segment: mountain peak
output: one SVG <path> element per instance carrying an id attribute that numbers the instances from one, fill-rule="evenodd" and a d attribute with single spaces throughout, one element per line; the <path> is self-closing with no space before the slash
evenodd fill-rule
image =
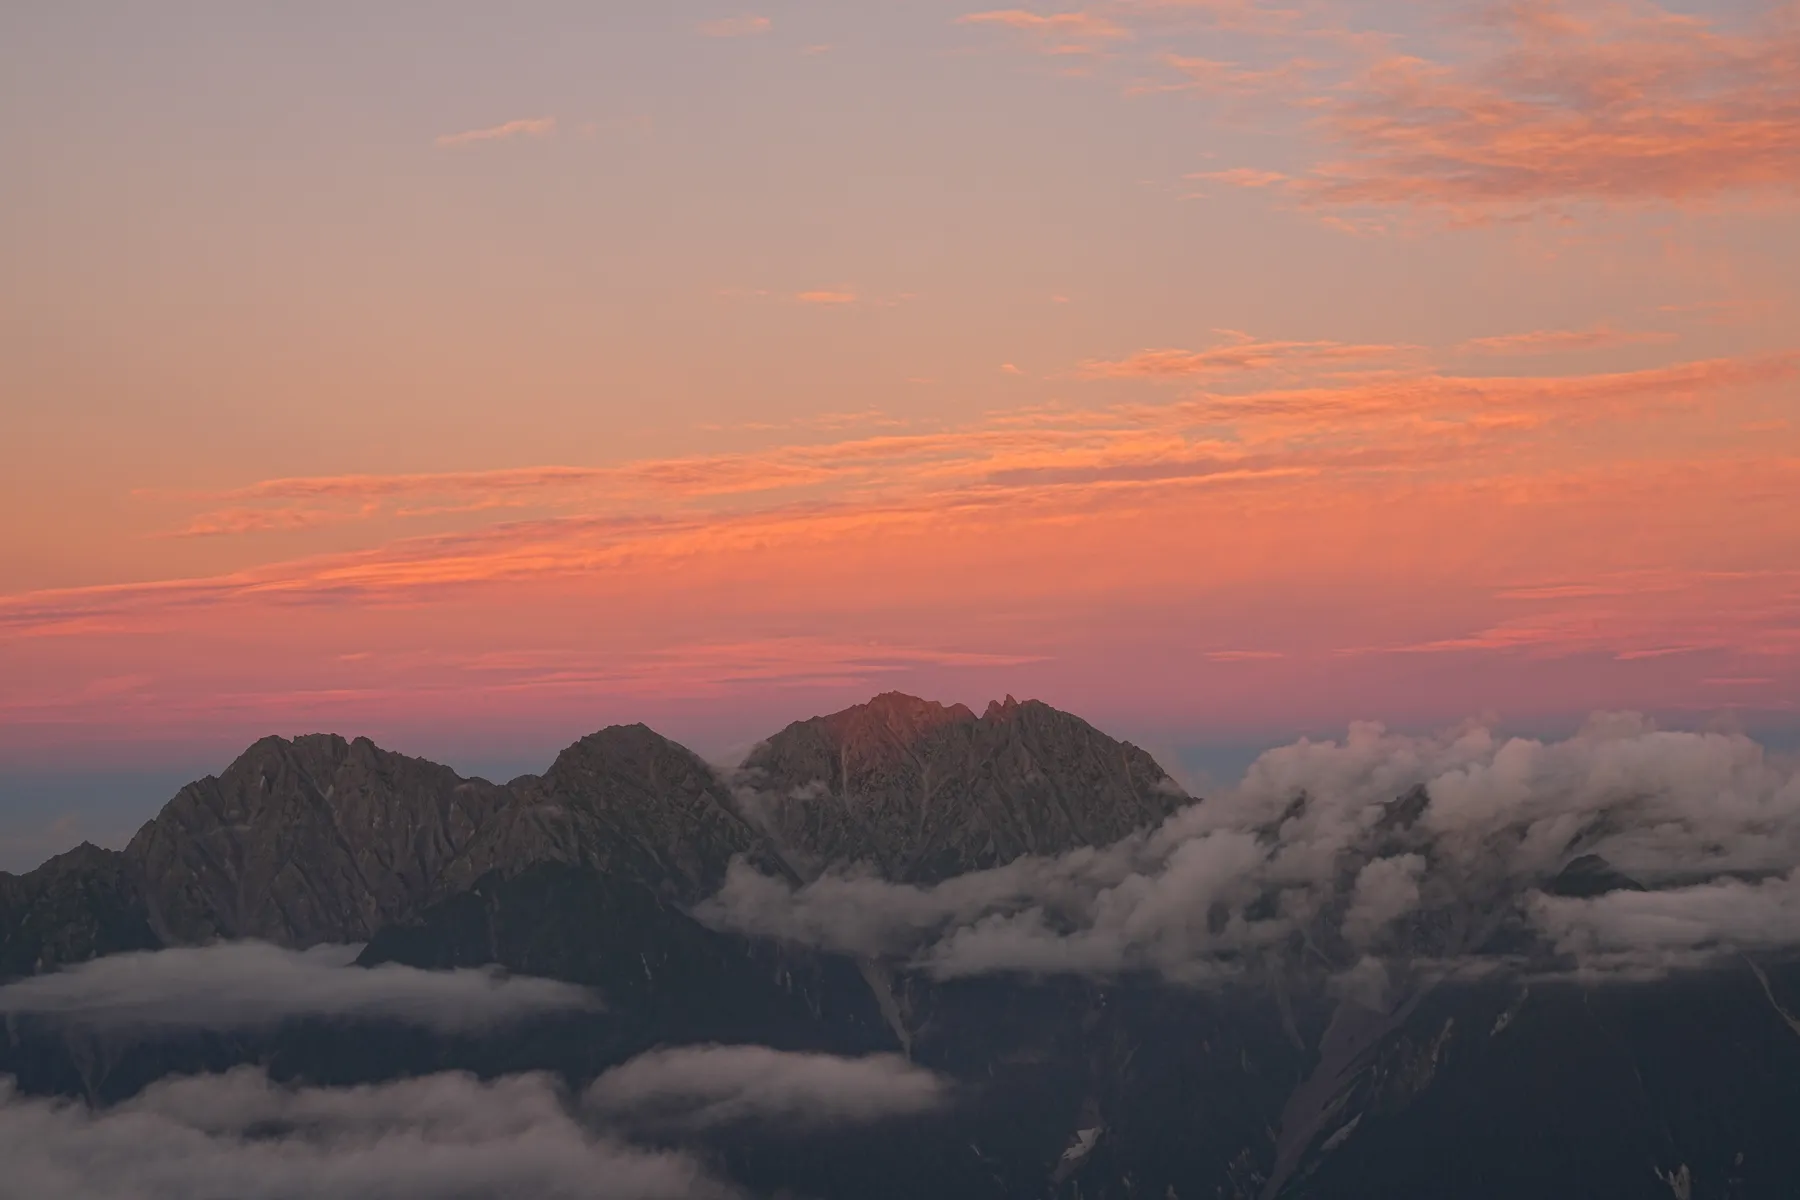
<path id="1" fill-rule="evenodd" d="M 384 750 L 363 737 L 352 741 L 334 734 L 306 734 L 294 738 L 266 737 L 253 744 L 224 771 L 187 785 L 134 838 L 124 854 L 145 878 L 151 922 L 160 937 L 173 942 L 202 942 L 218 938 L 260 938 L 286 945 L 365 940 L 379 927 L 410 914 L 425 898 L 435 876 L 499 806 L 505 794 L 488 783 L 464 780 L 448 767 Z"/>
<path id="2" fill-rule="evenodd" d="M 1644 885 L 1620 871 L 1604 858 L 1594 854 L 1585 854 L 1570 861 L 1543 889 L 1546 894 L 1560 897 L 1590 899 L 1618 891 L 1646 891 Z"/>
<path id="3" fill-rule="evenodd" d="M 784 734 L 806 726 L 816 727 L 850 769 L 880 766 L 902 760 L 916 744 L 946 726 L 975 722 L 975 714 L 963 704 L 946 705 L 895 691 L 880 694 L 864 704 L 789 726 Z"/>
<path id="4" fill-rule="evenodd" d="M 892 692 L 861 706 L 791 725 L 758 748 L 745 763 L 747 777 L 765 791 L 761 807 L 771 833 L 803 870 L 866 860 L 894 879 L 933 879 L 1035 853 L 1057 853 L 1081 844 L 1103 844 L 1161 820 L 1187 799 L 1149 755 L 1039 701 L 994 701 L 979 719 L 964 705 L 947 706 Z"/>

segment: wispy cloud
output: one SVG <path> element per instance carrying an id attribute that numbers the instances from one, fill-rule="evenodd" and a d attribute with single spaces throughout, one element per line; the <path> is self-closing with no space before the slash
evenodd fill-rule
<path id="1" fill-rule="evenodd" d="M 1264 189 L 1281 186 L 1290 182 L 1291 177 L 1283 173 L 1244 167 L 1216 171 L 1192 173 L 1186 177 L 1190 179 L 1221 183 L 1229 186 L 1248 189 Z"/>
<path id="2" fill-rule="evenodd" d="M 1248 67 L 1238 62 L 1170 53 L 1162 56 L 1160 62 L 1179 76 L 1176 82 L 1143 83 L 1134 85 L 1129 89 L 1133 94 L 1183 92 L 1224 100 L 1243 102 L 1260 99 L 1281 99 L 1289 97 L 1306 87 L 1310 76 L 1320 71 L 1322 65 L 1308 58 L 1294 58 L 1265 67 Z"/>
<path id="3" fill-rule="evenodd" d="M 216 537 L 304 530 L 341 523 L 374 515 L 374 507 L 365 505 L 360 511 L 296 507 L 274 508 L 235 507 L 215 510 L 198 515 L 182 527 L 163 536 L 186 538 Z"/>
<path id="4" fill-rule="evenodd" d="M 7 1165 L 7 1187 L 18 1195 L 116 1200 L 147 1196 L 257 1195 L 316 1200 L 385 1196 L 603 1196 L 611 1200 L 724 1200 L 739 1194 L 684 1153 L 637 1148 L 594 1129 L 570 1109 L 556 1080 L 536 1074 L 485 1081 L 454 1073 L 353 1088 L 287 1087 L 248 1066 L 226 1074 L 164 1080 L 111 1109 L 21 1095 L 10 1079 L 0 1079 L 0 1153 Z"/>
<path id="5" fill-rule="evenodd" d="M 1742 197 L 1792 202 L 1800 196 L 1800 28 L 1788 5 L 1771 4 L 1742 20 L 1677 12 L 1648 0 L 1522 0 L 1484 8 L 1477 16 L 1408 35 L 1331 24 L 1315 12 L 1173 0 L 1097 0 L 1079 11 L 1046 15 L 1018 9 L 974 14 L 964 20 L 1016 29 L 1037 49 L 1068 54 L 1133 47 L 1127 92 L 1186 92 L 1223 102 L 1235 113 L 1253 101 L 1306 157 L 1308 166 L 1281 171 L 1249 165 L 1205 176 L 1220 183 L 1262 188 L 1355 232 L 1380 227 L 1375 218 L 1348 214 L 1414 211 L 1459 224 L 1478 224 L 1589 205 L 1705 205 Z M 1209 30 L 1208 48 L 1242 51 L 1235 58 L 1185 52 L 1182 39 L 1196 20 Z"/>
<path id="6" fill-rule="evenodd" d="M 583 989 L 550 980 L 505 977 L 479 970 L 432 972 L 390 964 L 368 969 L 353 967 L 356 948 L 324 947 L 297 953 L 256 942 L 115 955 L 0 987 L 0 1015 L 27 1015 L 75 1027 L 119 1032 L 182 1029 L 240 1030 L 270 1027 L 291 1019 L 314 1017 L 379 1019 L 406 1022 L 445 1032 L 477 1031 L 527 1017 L 594 1009 L 598 998 Z"/>
<path id="7" fill-rule="evenodd" d="M 813 1053 L 784 1052 L 757 1046 L 699 1046 L 652 1051 L 604 1074 L 585 1094 L 588 1108 L 635 1125 L 674 1125 L 693 1129 L 761 1120 L 815 1126 L 860 1124 L 931 1111 L 944 1105 L 951 1097 L 949 1081 L 894 1054 L 849 1058 Z"/>
<path id="8" fill-rule="evenodd" d="M 483 142 L 521 138 L 544 138 L 553 134 L 557 126 L 556 117 L 541 117 L 511 120 L 495 126 L 442 135 L 435 139 L 435 144 L 441 148 L 454 148 Z"/>
<path id="9" fill-rule="evenodd" d="M 1395 204 L 1438 208 L 1471 221 L 1534 205 L 1584 201 L 1696 201 L 1742 192 L 1800 193 L 1800 26 L 1782 22 L 1754 32 L 1725 33 L 1706 20 L 1670 12 L 1651 4 L 1567 4 L 1548 1 L 1503 7 L 1491 27 L 1497 38 L 1485 53 L 1468 62 L 1441 62 L 1397 54 L 1372 64 L 1323 113 L 1320 126 L 1346 153 L 1321 167 L 1299 189 L 1312 201 L 1336 204 Z"/>
<path id="10" fill-rule="evenodd" d="M 1262 370 L 1285 364 L 1340 364 L 1391 361 L 1413 349 L 1405 346 L 1349 344 L 1330 341 L 1300 342 L 1260 340 L 1238 331 L 1220 331 L 1228 336 L 1228 343 L 1202 352 L 1173 349 L 1145 350 L 1116 361 L 1090 360 L 1081 364 L 1080 375 L 1088 379 L 1179 379 L 1246 371 Z"/>
<path id="11" fill-rule="evenodd" d="M 855 291 L 847 289 L 820 289 L 800 292 L 795 297 L 801 304 L 830 307 L 843 307 L 858 304 L 859 296 Z"/>
<path id="12" fill-rule="evenodd" d="M 1677 335 L 1668 332 L 1619 330 L 1604 325 L 1578 330 L 1541 330 L 1471 339 L 1460 344 L 1458 348 L 1463 353 L 1498 356 L 1525 356 L 1613 348 L 1622 346 L 1667 343 L 1677 340 Z"/>
<path id="13" fill-rule="evenodd" d="M 1111 43 L 1129 39 L 1131 35 L 1128 29 L 1108 17 L 1092 11 L 1079 10 L 1045 14 L 1018 8 L 975 12 L 957 19 L 963 25 L 996 27 L 1022 34 L 1041 52 L 1058 56 L 1094 54 Z"/>
<path id="14" fill-rule="evenodd" d="M 389 476 L 339 476 L 273 480 L 228 493 L 233 506 L 317 509 L 326 499 L 360 515 L 374 502 L 387 517 L 433 506 L 478 511 L 498 496 L 541 515 L 390 544 L 383 549 L 276 564 L 213 577 L 37 592 L 0 598 L 0 627 L 18 634 L 171 609 L 397 593 L 475 582 L 588 573 L 613 564 L 818 531 L 910 522 L 949 512 L 1050 511 L 1050 505 L 1141 504 L 1146 494 L 1177 487 L 1248 488 L 1278 481 L 1415 477 L 1480 460 L 1498 448 L 1553 444 L 1564 431 L 1611 421 L 1642 423 L 1795 378 L 1794 358 L 1702 360 L 1634 372 L 1542 377 L 1485 377 L 1386 372 L 1287 388 L 1203 391 L 1175 403 L 1003 413 L 969 426 L 773 446 L 765 450 L 583 467 Z M 1208 380 L 1210 372 L 1308 358 L 1354 364 L 1394 348 L 1351 344 L 1242 342 L 1214 351 L 1152 352 L 1087 368 L 1093 378 Z"/>
<path id="15" fill-rule="evenodd" d="M 772 18 L 760 15 L 745 15 L 704 21 L 698 27 L 699 32 L 706 37 L 726 39 L 757 36 L 769 33 L 773 28 Z"/>

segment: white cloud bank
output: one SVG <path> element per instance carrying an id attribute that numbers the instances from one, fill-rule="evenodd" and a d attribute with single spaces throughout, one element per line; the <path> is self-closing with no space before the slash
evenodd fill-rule
<path id="1" fill-rule="evenodd" d="M 1636 715 L 1606 715 L 1561 742 L 1502 737 L 1479 725 L 1421 738 L 1356 724 L 1343 741 L 1304 741 L 1263 754 L 1235 790 L 1180 811 L 1153 832 L 1053 859 L 1026 859 L 931 886 L 897 885 L 860 872 L 830 874 L 797 889 L 739 864 L 699 915 L 714 926 L 857 954 L 903 957 L 942 978 L 998 972 L 1109 973 L 1145 968 L 1194 985 L 1228 980 L 1260 955 L 1282 954 L 1342 974 L 1369 959 L 1484 965 L 1470 955 L 1508 922 L 1534 932 L 1550 968 L 1613 975 L 1650 975 L 1743 951 L 1800 947 L 1800 773 L 1742 735 L 1662 731 Z M 1652 890 L 1579 899 L 1543 895 L 1542 890 L 1572 858 L 1593 853 Z"/>
<path id="2" fill-rule="evenodd" d="M 78 1102 L 26 1098 L 0 1078 L 0 1195 L 49 1200 L 180 1200 L 228 1196 L 236 1200 L 483 1200 L 498 1196 L 529 1196 L 537 1200 L 703 1200 L 734 1194 L 687 1156 L 635 1148 L 588 1128 L 572 1113 L 554 1080 L 523 1075 L 486 1083 L 459 1074 L 347 1089 L 283 1088 L 251 1067 L 225 1074 L 158 1082 L 127 1103 L 97 1112 Z"/>
<path id="3" fill-rule="evenodd" d="M 238 943 L 116 955 L 0 987 L 0 1015 L 28 1014 L 103 1030 L 255 1029 L 272 1027 L 292 1018 L 323 1017 L 396 1020 L 447 1033 L 474 1032 L 503 1023 L 552 1013 L 591 1010 L 600 1006 L 593 992 L 558 981 L 504 975 L 488 970 L 427 971 L 390 964 L 366 969 L 352 966 L 356 947 L 323 947 L 297 953 L 261 943 Z"/>
<path id="4" fill-rule="evenodd" d="M 746 1046 L 706 1046 L 651 1052 L 602 1075 L 578 1105 L 550 1075 L 520 1075 L 484 1082 L 460 1073 L 348 1088 L 287 1087 L 272 1082 L 257 1068 L 160 1081 L 125 1103 L 99 1110 L 79 1101 L 23 1097 L 10 1079 L 0 1078 L 0 1196 L 53 1200 L 177 1200 L 228 1196 L 238 1200 L 488 1200 L 501 1195 L 540 1200 L 709 1200 L 738 1194 L 685 1153 L 645 1150 L 618 1136 L 619 1127 L 647 1124 L 692 1131 L 759 1118 L 807 1127 L 864 1123 L 929 1111 L 946 1102 L 950 1087 L 937 1075 L 890 1055 L 851 1059 Z"/>
<path id="5" fill-rule="evenodd" d="M 587 1092 L 589 1110 L 620 1118 L 702 1128 L 751 1120 L 775 1120 L 812 1126 L 862 1123 L 931 1111 L 946 1102 L 950 1093 L 946 1080 L 893 1054 L 851 1059 L 816 1053 L 784 1052 L 758 1046 L 698 1046 L 652 1051 L 604 1074 Z"/>

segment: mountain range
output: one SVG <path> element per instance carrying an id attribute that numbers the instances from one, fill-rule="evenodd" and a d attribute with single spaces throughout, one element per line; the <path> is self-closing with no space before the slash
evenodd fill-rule
<path id="1" fill-rule="evenodd" d="M 1308 816 L 1308 796 L 1240 835 L 1214 836 L 1212 802 L 1190 798 L 1148 754 L 1046 704 L 1005 699 L 982 712 L 893 694 L 776 732 L 734 768 L 716 767 L 642 725 L 605 729 L 565 749 L 544 773 L 500 784 L 328 734 L 260 740 L 221 773 L 185 786 L 120 852 L 84 845 L 23 876 L 0 875 L 1 1004 L 7 1027 L 0 1068 L 23 1092 L 116 1106 L 159 1080 L 253 1063 L 290 1082 L 361 1084 L 455 1069 L 488 1078 L 545 1070 L 579 1087 L 657 1048 L 747 1045 L 860 1059 L 894 1054 L 953 1083 L 953 1100 L 929 1112 L 797 1144 L 793 1130 L 731 1126 L 706 1143 L 718 1168 L 758 1195 L 1084 1197 L 1750 1197 L 1800 1194 L 1800 1031 L 1784 999 L 1800 992 L 1800 968 L 1778 956 L 1628 978 L 1559 973 L 1519 905 L 1603 898 L 1645 886 L 1574 843 L 1518 903 L 1477 866 L 1441 872 L 1425 818 L 1433 797 L 1414 787 L 1369 810 L 1352 832 L 1360 856 L 1317 867 L 1339 898 L 1305 909 L 1294 887 L 1158 910 L 1154 880 L 1220 869 L 1203 855 L 1273 855 Z M 601 1005 L 474 1033 L 401 1027 L 379 1015 L 310 1016 L 219 1031 L 191 1025 L 95 1030 L 48 1011 L 5 1008 L 7 992 L 103 960 L 247 941 L 310 954 L 352 945 L 356 970 L 478 971 L 579 985 Z M 1387 872 L 1405 903 L 1369 916 Z M 1099 938 L 1109 929 L 1136 948 L 1121 957 Z M 1098 900 L 1073 898 L 1087 879 L 1102 880 Z"/>

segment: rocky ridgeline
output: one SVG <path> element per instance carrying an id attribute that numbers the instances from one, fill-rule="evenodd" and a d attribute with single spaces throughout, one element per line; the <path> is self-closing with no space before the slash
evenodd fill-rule
<path id="1" fill-rule="evenodd" d="M 897 880 L 935 879 L 1019 857 L 1106 842 L 1160 820 L 1186 799 L 1150 756 L 1046 705 L 1007 699 L 982 715 L 893 693 L 840 713 L 793 724 L 764 743 L 729 781 L 690 751 L 641 725 L 605 729 L 564 750 L 546 772 L 500 785 L 460 776 L 445 766 L 332 735 L 263 738 L 219 775 L 188 784 L 119 853 L 86 845 L 24 876 L 0 875 L 0 978 L 18 977 L 122 950 L 251 938 L 293 948 L 368 940 L 491 877 L 508 878 L 541 863 L 580 867 L 631 880 L 676 903 L 693 903 L 717 887 L 733 857 L 746 856 L 766 869 L 814 872 L 829 864 L 870 863 Z"/>

